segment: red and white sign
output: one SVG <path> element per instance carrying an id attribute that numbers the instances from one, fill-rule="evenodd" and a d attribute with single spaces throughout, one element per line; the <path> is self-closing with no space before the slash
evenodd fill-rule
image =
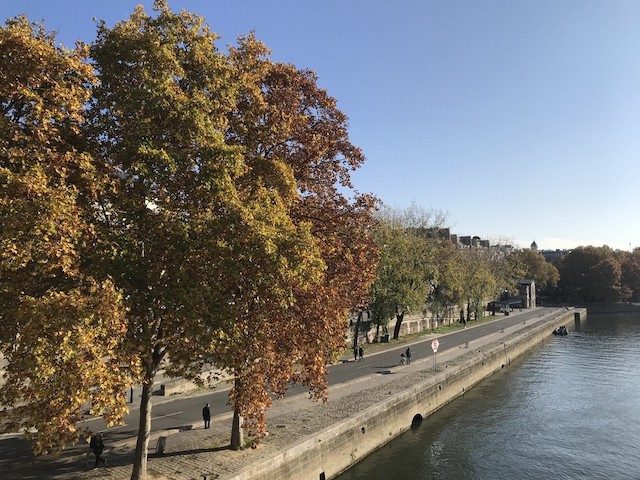
<path id="1" fill-rule="evenodd" d="M 431 346 L 434 353 L 436 353 L 438 349 L 439 345 L 439 342 L 437 338 L 432 341 Z"/>

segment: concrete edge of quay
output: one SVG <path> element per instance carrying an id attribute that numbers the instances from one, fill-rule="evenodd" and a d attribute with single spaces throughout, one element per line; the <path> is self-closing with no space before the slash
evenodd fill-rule
<path id="1" fill-rule="evenodd" d="M 256 462 L 225 480 L 301 479 L 318 480 L 334 478 L 385 444 L 411 428 L 413 422 L 422 420 L 478 383 L 509 364 L 513 360 L 551 336 L 551 329 L 561 325 L 568 325 L 578 320 L 586 318 L 586 309 L 579 308 L 566 310 L 547 320 L 527 326 L 507 336 L 471 350 L 448 361 L 420 383 L 329 427 L 308 436 L 300 442 L 263 461 Z"/>

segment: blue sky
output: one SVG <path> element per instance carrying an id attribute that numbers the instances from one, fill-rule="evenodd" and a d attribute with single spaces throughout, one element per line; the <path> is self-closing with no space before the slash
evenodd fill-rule
<path id="1" fill-rule="evenodd" d="M 253 29 L 273 52 L 272 59 L 317 71 L 320 85 L 337 99 L 339 107 L 349 116 L 351 141 L 362 148 L 368 161 L 353 177 L 357 190 L 374 193 L 390 206 L 403 207 L 413 203 L 447 212 L 452 232 L 495 239 L 526 247 L 535 239 L 540 249 L 570 248 L 587 244 L 627 250 L 640 246 L 640 193 L 640 2 L 633 0 L 325 0 L 171 0 L 173 10 L 185 9 L 201 14 L 221 37 L 219 48 L 235 42 L 236 37 Z M 42 20 L 69 47 L 78 39 L 90 43 L 95 37 L 94 17 L 111 25 L 128 16 L 139 2 L 151 13 L 152 1 L 2 0 L 0 10 L 2 20 L 24 12 L 30 20 Z"/>

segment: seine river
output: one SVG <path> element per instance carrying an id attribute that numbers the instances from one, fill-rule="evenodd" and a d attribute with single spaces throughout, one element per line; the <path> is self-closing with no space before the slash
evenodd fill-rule
<path id="1" fill-rule="evenodd" d="M 339 477 L 338 480 L 372 480 L 475 479 L 479 480 L 550 479 L 640 479 L 640 314 L 589 314 L 568 336 L 552 338 L 522 357 L 423 421 L 420 426 L 402 435 Z"/>

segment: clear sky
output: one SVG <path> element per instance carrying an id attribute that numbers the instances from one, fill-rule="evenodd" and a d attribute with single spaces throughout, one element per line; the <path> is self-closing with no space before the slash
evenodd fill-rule
<path id="1" fill-rule="evenodd" d="M 205 17 L 213 30 L 222 35 L 219 48 L 235 42 L 236 37 L 253 29 L 273 52 L 272 59 L 317 71 L 320 85 L 338 100 L 338 106 L 349 116 L 351 140 L 365 151 L 367 162 L 353 177 L 358 191 L 374 193 L 390 206 L 401 207 L 415 204 L 448 212 L 448 222 L 454 233 L 498 239 L 526 247 L 535 239 L 540 249 L 572 248 L 583 244 L 628 250 L 640 246 L 640 161 L 640 2 L 633 0 L 376 0 L 174 0 L 169 3 L 174 10 L 188 9 Z M 153 1 L 0 0 L 1 20 L 24 12 L 30 20 L 44 20 L 48 30 L 57 30 L 59 39 L 71 47 L 77 38 L 90 43 L 95 37 L 94 17 L 111 25 L 128 16 L 139 2 L 151 13 Z"/>

